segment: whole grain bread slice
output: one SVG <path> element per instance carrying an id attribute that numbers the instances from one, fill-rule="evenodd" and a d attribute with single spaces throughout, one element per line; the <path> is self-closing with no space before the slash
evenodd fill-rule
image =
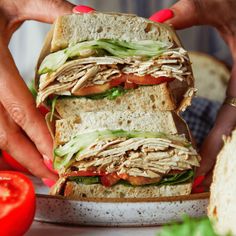
<path id="1" fill-rule="evenodd" d="M 177 185 L 150 186 L 127 186 L 120 184 L 118 184 L 108 188 L 100 184 L 90 184 L 92 185 L 79 184 L 75 182 L 70 181 L 66 183 L 64 191 L 63 196 L 67 198 L 67 199 L 76 200 L 83 198 L 105 198 L 107 199 L 112 198 L 116 198 L 120 199 L 125 198 L 154 198 L 165 197 L 176 196 L 189 195 L 191 192 L 192 183 L 181 184 Z"/>
<path id="2" fill-rule="evenodd" d="M 84 133 L 89 132 L 100 129 L 119 130 L 134 131 L 134 130 L 146 132 L 161 132 L 167 134 L 182 134 L 186 136 L 186 138 L 190 140 L 189 132 L 187 127 L 184 121 L 173 112 L 161 112 L 157 113 L 153 112 L 134 112 L 128 111 L 122 112 L 101 111 L 97 112 L 83 112 L 76 116 L 72 116 L 66 119 L 60 119 L 56 121 L 55 138 L 54 137 L 55 147 L 59 145 L 66 143 L 73 137 L 80 133 Z"/>

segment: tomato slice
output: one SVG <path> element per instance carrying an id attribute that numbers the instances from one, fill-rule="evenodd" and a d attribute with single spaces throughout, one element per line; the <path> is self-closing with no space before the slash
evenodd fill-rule
<path id="1" fill-rule="evenodd" d="M 164 76 L 156 78 L 150 75 L 140 76 L 129 74 L 125 75 L 123 75 L 126 79 L 127 82 L 136 83 L 134 84 L 141 85 L 155 85 L 160 84 L 165 82 L 169 82 L 174 80 L 174 78 L 164 77 Z"/>
<path id="2" fill-rule="evenodd" d="M 9 235 L 19 236 L 23 235 L 29 228 L 34 218 L 36 201 L 35 197 L 34 188 L 30 180 L 24 175 L 18 172 L 10 171 L 0 171 L 0 231 L 1 236 L 11 236 Z"/>
<path id="3" fill-rule="evenodd" d="M 148 184 L 155 183 L 159 182 L 161 180 L 161 176 L 160 178 L 150 178 L 139 176 L 131 176 L 127 174 L 119 174 L 119 176 L 120 178 L 125 180 L 129 182 L 130 184 L 135 185 L 144 185 Z"/>
<path id="4" fill-rule="evenodd" d="M 97 94 L 102 93 L 110 89 L 111 87 L 112 86 L 108 83 L 106 83 L 102 85 L 96 85 L 84 87 L 73 93 L 74 95 L 79 96 L 84 96 L 93 94 Z"/>
<path id="5" fill-rule="evenodd" d="M 115 173 L 110 173 L 112 174 L 108 174 L 100 177 L 102 185 L 107 186 L 105 187 L 109 187 L 117 183 L 120 179 L 120 177 Z"/>
<path id="6" fill-rule="evenodd" d="M 27 169 L 23 166 L 10 155 L 5 151 L 2 151 L 2 155 L 6 163 L 11 166 L 14 170 L 20 171 L 28 174 L 31 174 L 28 169 Z"/>
<path id="7" fill-rule="evenodd" d="M 102 93 L 114 87 L 116 87 L 122 84 L 124 84 L 124 88 L 127 89 L 132 89 L 136 88 L 140 85 L 155 85 L 160 84 L 165 82 L 169 82 L 174 80 L 174 78 L 164 77 L 160 77 L 156 78 L 150 75 L 140 76 L 135 75 L 131 74 L 122 74 L 122 75 L 102 85 L 95 85 L 84 87 L 73 93 L 75 95 L 79 96 L 83 96 L 95 94 Z"/>

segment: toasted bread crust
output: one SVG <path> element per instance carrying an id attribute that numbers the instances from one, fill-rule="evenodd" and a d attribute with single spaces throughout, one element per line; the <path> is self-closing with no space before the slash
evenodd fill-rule
<path id="1" fill-rule="evenodd" d="M 181 196 L 188 195 L 191 193 L 192 183 L 180 184 L 181 185 L 151 186 L 137 186 L 135 187 L 118 184 L 111 187 L 106 187 L 100 184 L 94 184 L 90 185 L 78 184 L 74 182 L 67 182 L 65 187 L 63 196 L 67 198 L 67 199 L 76 200 L 83 198 L 108 198 L 106 199 L 113 198 L 121 198 L 119 199 L 126 198 L 156 198 L 160 197 Z M 56 193 L 55 189 L 53 193 Z"/>

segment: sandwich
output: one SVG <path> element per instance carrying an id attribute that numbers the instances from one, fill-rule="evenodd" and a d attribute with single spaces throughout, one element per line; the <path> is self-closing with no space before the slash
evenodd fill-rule
<path id="1" fill-rule="evenodd" d="M 236 180 L 235 176 L 236 162 L 235 154 L 236 146 L 236 130 L 234 130 L 230 136 L 224 139 L 224 145 L 219 153 L 217 157 L 217 161 L 214 169 L 213 176 L 213 181 L 210 190 L 210 197 L 208 209 L 208 215 L 211 220 L 215 223 L 214 226 L 217 232 L 221 235 L 236 235 L 236 227 L 235 223 L 236 209 L 236 186 L 235 184 Z"/>
<path id="2" fill-rule="evenodd" d="M 87 14 L 72 14 L 59 17 L 48 35 L 38 63 L 38 67 L 36 75 L 36 86 L 38 90 L 37 105 L 44 103 L 50 104 L 56 100 L 55 109 L 62 118 L 67 117 L 72 107 L 80 107 L 79 111 L 104 110 L 107 106 L 122 110 L 127 109 L 136 110 L 138 104 L 145 102 L 145 106 L 158 111 L 177 110 L 184 110 L 190 103 L 191 99 L 194 94 L 193 79 L 189 58 L 173 30 L 167 25 L 156 23 L 134 15 L 101 13 L 96 12 Z M 137 97 L 137 105 L 133 107 L 126 104 L 127 98 L 131 96 Z"/>
<path id="3" fill-rule="evenodd" d="M 188 131 L 184 122 L 178 117 L 170 112 L 165 112 L 158 115 L 154 112 L 146 112 L 140 111 L 132 112 L 128 111 L 124 112 L 117 112 L 101 111 L 99 112 L 90 112 L 80 113 L 80 116 L 71 116 L 70 118 L 57 120 L 56 125 L 54 141 L 54 168 L 58 170 L 60 179 L 53 189 L 51 194 L 56 195 L 60 195 L 70 199 L 91 198 L 153 198 L 165 196 L 170 196 L 187 195 L 191 193 L 192 182 L 195 168 L 199 166 L 200 159 L 189 138 Z"/>
<path id="4" fill-rule="evenodd" d="M 185 122 L 178 116 L 178 112 L 186 108 L 190 103 L 195 91 L 190 63 L 187 53 L 182 47 L 174 31 L 167 25 L 155 23 L 146 19 L 132 15 L 104 13 L 95 12 L 87 14 L 75 14 L 62 16 L 57 19 L 48 35 L 39 59 L 36 76 L 37 100 L 37 105 L 44 103 L 51 104 L 51 111 L 56 119 L 47 119 L 54 141 L 54 167 L 59 173 L 59 180 L 51 191 L 51 195 L 59 195 L 70 199 L 91 198 L 154 198 L 164 196 L 186 195 L 191 193 L 192 182 L 195 168 L 199 166 L 200 157 L 194 148 L 188 128 Z"/>

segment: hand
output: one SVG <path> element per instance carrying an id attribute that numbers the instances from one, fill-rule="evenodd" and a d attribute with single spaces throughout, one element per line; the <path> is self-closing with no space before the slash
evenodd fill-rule
<path id="1" fill-rule="evenodd" d="M 26 20 L 35 20 L 50 23 L 52 23 L 58 15 L 60 15 L 72 12 L 73 5 L 66 1 L 58 0 L 17 0 L 0 0 L 0 46 L 1 50 L 0 71 L 0 149 L 6 150 L 10 154 L 15 157 L 17 161 L 27 168 L 33 174 L 41 178 L 47 178 L 55 180 L 58 177 L 46 167 L 43 162 L 42 156 L 52 159 L 52 140 L 48 131 L 43 117 L 36 108 L 34 100 L 18 71 L 8 48 L 8 44 L 12 35 L 21 24 Z"/>
<path id="2" fill-rule="evenodd" d="M 166 9 L 156 13 L 149 19 L 160 22 L 164 22 L 170 24 L 177 29 L 181 29 L 197 25 L 210 25 L 216 28 L 228 45 L 231 51 L 234 62 L 231 78 L 228 84 L 227 96 L 236 97 L 236 65 L 235 61 L 236 57 L 236 17 L 235 13 L 236 7 L 236 1 L 232 0 L 180 0 L 169 9 Z M 215 124 L 205 140 L 201 148 L 200 153 L 202 157 L 201 166 L 197 171 L 196 176 L 205 176 L 201 185 L 207 190 L 211 182 L 212 172 L 216 159 L 218 153 L 223 145 L 222 136 L 225 135 L 229 135 L 236 125 L 236 108 L 226 104 L 223 104 L 219 112 Z"/>

